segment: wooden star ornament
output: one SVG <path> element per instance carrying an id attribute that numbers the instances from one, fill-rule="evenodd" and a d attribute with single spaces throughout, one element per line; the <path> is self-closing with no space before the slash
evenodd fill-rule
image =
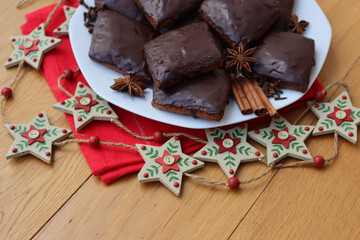
<path id="1" fill-rule="evenodd" d="M 66 19 L 66 21 L 64 22 L 53 31 L 54 34 L 59 35 L 69 35 L 69 27 L 70 21 L 76 10 L 76 8 L 67 6 L 63 6 L 64 11 Z"/>
<path id="2" fill-rule="evenodd" d="M 74 97 L 70 98 L 66 100 L 55 104 L 53 107 L 57 110 L 73 115 L 75 124 L 76 131 L 78 131 L 94 120 L 107 121 L 111 121 L 111 119 L 117 119 L 118 117 L 115 112 L 110 106 L 108 102 L 103 99 L 99 96 L 92 90 L 90 88 L 79 82 L 77 86 L 76 91 Z"/>
<path id="3" fill-rule="evenodd" d="M 136 145 L 140 154 L 144 160 L 145 164 L 139 173 L 138 178 L 139 182 L 150 182 L 159 181 L 163 184 L 177 196 L 180 194 L 183 173 L 190 172 L 200 168 L 204 166 L 204 163 L 193 158 L 183 153 L 182 152 L 181 145 L 178 137 L 173 137 L 167 141 L 164 145 L 157 147 L 149 145 L 137 144 Z"/>
<path id="4" fill-rule="evenodd" d="M 319 119 L 313 132 L 313 135 L 316 136 L 328 134 L 333 133 L 336 131 L 344 138 L 354 144 L 357 142 L 357 127 L 360 123 L 360 108 L 353 107 L 348 92 L 344 91 L 335 99 L 331 103 L 327 103 L 319 102 L 312 106 L 311 110 Z"/>
<path id="5" fill-rule="evenodd" d="M 282 117 L 278 116 L 273 118 L 269 127 L 264 129 L 256 130 L 249 132 L 249 137 L 254 140 L 267 147 L 267 164 L 269 165 L 279 161 L 286 157 L 293 157 L 302 160 L 311 160 L 313 159 L 311 155 L 304 142 L 308 137 L 311 133 L 314 128 L 313 126 L 308 126 L 292 125 Z"/>
<path id="6" fill-rule="evenodd" d="M 5 65 L 6 68 L 10 68 L 16 66 L 20 64 L 20 62 L 24 60 L 27 64 L 36 69 L 39 70 L 43 59 L 44 54 L 50 51 L 60 44 L 62 40 L 55 38 L 46 36 L 45 31 L 44 24 L 41 24 L 36 28 L 28 35 L 22 36 L 10 37 L 10 41 L 12 42 L 14 48 L 13 52 L 6 62 Z"/>
<path id="7" fill-rule="evenodd" d="M 217 128 L 212 131 L 207 129 L 206 132 L 208 143 L 204 147 L 194 154 L 194 158 L 199 159 L 205 161 L 218 163 L 228 178 L 230 178 L 234 176 L 241 162 L 247 162 L 256 161 L 259 159 L 264 158 L 264 155 L 259 151 L 250 145 L 247 141 L 247 134 L 248 124 L 241 124 L 241 125 L 231 129 L 227 131 Z"/>
<path id="8" fill-rule="evenodd" d="M 52 146 L 53 142 L 62 140 L 68 137 L 72 132 L 71 130 L 62 128 L 55 127 L 50 125 L 45 111 L 41 111 L 30 123 L 24 124 L 5 124 L 5 127 L 14 139 L 14 142 L 6 155 L 6 159 L 18 157 L 25 155 L 30 154 L 36 157 L 49 164 L 50 164 L 52 156 Z"/>

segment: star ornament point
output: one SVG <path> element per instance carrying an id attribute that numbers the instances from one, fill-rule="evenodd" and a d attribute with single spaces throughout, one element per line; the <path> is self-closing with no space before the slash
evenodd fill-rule
<path id="1" fill-rule="evenodd" d="M 20 64 L 20 62 L 25 61 L 29 65 L 39 71 L 40 66 L 41 66 L 44 54 L 50 51 L 60 44 L 61 40 L 56 38 L 45 36 L 45 30 L 43 22 L 28 35 L 18 36 L 9 38 L 14 48 L 13 52 L 10 56 L 5 63 L 5 68 L 10 68 L 16 66 Z"/>
<path id="2" fill-rule="evenodd" d="M 204 166 L 204 163 L 193 158 L 183 153 L 182 152 L 180 141 L 174 137 L 169 139 L 166 143 L 159 147 L 149 145 L 137 144 L 136 145 L 140 154 L 144 160 L 145 164 L 139 173 L 138 178 L 139 182 L 149 182 L 160 181 L 164 185 L 176 195 L 178 196 L 180 193 L 182 182 L 182 177 L 184 173 L 190 172 L 200 168 Z"/>
<path id="3" fill-rule="evenodd" d="M 207 129 L 206 132 L 208 143 L 196 153 L 194 154 L 194 158 L 210 162 L 218 163 L 221 168 L 228 178 L 233 177 L 237 170 L 241 162 L 247 162 L 256 161 L 265 157 L 260 151 L 256 149 L 247 142 L 247 124 L 242 124 L 239 126 L 231 129 L 227 131 L 217 128 L 212 131 Z"/>
<path id="4" fill-rule="evenodd" d="M 314 104 L 311 109 L 312 111 L 319 119 L 317 123 L 313 132 L 313 135 L 316 136 L 328 134 L 336 132 L 341 136 L 347 140 L 354 144 L 357 142 L 357 127 L 360 123 L 360 108 L 353 107 L 348 92 L 344 91 L 331 102 L 329 103 L 323 102 L 319 102 Z"/>
<path id="5" fill-rule="evenodd" d="M 78 131 L 94 120 L 107 121 L 111 121 L 111 119 L 117 119 L 118 117 L 115 112 L 110 106 L 109 103 L 96 94 L 93 90 L 83 84 L 79 82 L 76 89 L 74 97 L 65 100 L 54 105 L 54 109 L 73 115 L 74 119 L 75 127 L 76 131 Z"/>
<path id="6" fill-rule="evenodd" d="M 63 9 L 65 14 L 66 20 L 52 32 L 55 34 L 58 35 L 69 35 L 69 27 L 70 21 L 76 10 L 76 8 L 68 6 L 63 6 Z"/>
<path id="7" fill-rule="evenodd" d="M 5 124 L 5 127 L 10 134 L 14 139 L 14 141 L 6 156 L 7 159 L 19 157 L 25 155 L 30 154 L 36 157 L 49 164 L 51 163 L 52 155 L 52 146 L 53 142 L 62 140 L 68 137 L 72 132 L 72 131 L 68 129 L 60 128 L 50 125 L 47 117 L 45 111 L 42 111 L 39 115 L 34 118 L 30 123 L 24 124 Z"/>
<path id="8" fill-rule="evenodd" d="M 311 133 L 314 128 L 313 126 L 306 126 L 294 125 L 290 124 L 287 120 L 280 116 L 273 118 L 269 127 L 264 129 L 256 130 L 249 132 L 249 137 L 263 145 L 267 148 L 267 164 L 270 165 L 279 161 L 286 157 L 293 157 L 302 160 L 311 160 L 312 157 L 304 142 L 311 134 Z"/>

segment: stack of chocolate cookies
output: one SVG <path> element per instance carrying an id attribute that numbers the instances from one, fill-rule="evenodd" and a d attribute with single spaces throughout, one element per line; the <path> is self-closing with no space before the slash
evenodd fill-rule
<path id="1" fill-rule="evenodd" d="M 129 76 L 129 88 L 132 78 L 148 83 L 154 82 L 152 105 L 158 109 L 218 121 L 222 119 L 231 89 L 230 73 L 223 68 L 226 63 L 226 48 L 236 49 L 241 45 L 246 49 L 257 47 L 252 56 L 259 61 L 252 65 L 252 76 L 256 75 L 271 80 L 280 80 L 281 87 L 305 92 L 308 86 L 311 69 L 314 63 L 314 41 L 296 33 L 288 32 L 288 28 L 294 0 L 139 0 L 95 0 L 95 4 L 106 7 L 98 13 L 93 32 L 92 42 L 88 56 L 93 60 Z"/>

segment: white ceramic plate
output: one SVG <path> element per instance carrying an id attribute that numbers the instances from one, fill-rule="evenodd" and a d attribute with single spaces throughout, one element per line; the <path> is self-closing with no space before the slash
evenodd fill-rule
<path id="1" fill-rule="evenodd" d="M 88 56 L 91 40 L 91 34 L 89 34 L 83 23 L 83 12 L 87 10 L 81 4 L 71 19 L 69 34 L 72 47 L 75 57 L 82 72 L 85 78 L 93 90 L 103 98 L 117 106 L 139 115 L 162 122 L 178 126 L 197 129 L 204 128 L 211 128 L 223 126 L 241 122 L 256 118 L 256 114 L 246 115 L 242 115 L 234 100 L 230 98 L 230 103 L 227 105 L 223 119 L 219 122 L 196 118 L 189 116 L 181 115 L 159 110 L 151 106 L 152 94 L 151 88 L 145 90 L 145 99 L 136 97 L 131 97 L 124 93 L 115 92 L 109 87 L 114 83 L 113 79 L 121 77 L 123 75 L 91 60 Z M 316 66 L 313 67 L 310 79 L 310 87 L 313 83 L 318 75 L 323 65 L 327 55 L 331 40 L 331 27 L 326 17 L 315 0 L 296 0 L 294 8 L 294 12 L 301 18 L 311 23 L 305 32 L 305 36 L 315 40 L 315 58 Z M 276 101 L 271 98 L 271 102 L 276 109 L 280 109 L 300 99 L 305 94 L 298 92 L 285 89 L 283 96 L 288 98 L 286 100 Z M 92 5 L 93 1 L 88 0 L 87 3 Z"/>

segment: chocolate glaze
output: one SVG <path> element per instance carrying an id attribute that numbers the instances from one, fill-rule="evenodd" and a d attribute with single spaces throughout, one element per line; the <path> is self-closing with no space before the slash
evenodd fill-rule
<path id="1" fill-rule="evenodd" d="M 144 19 L 144 17 L 141 11 L 138 6 L 137 6 L 133 0 L 95 0 L 95 5 L 99 5 L 102 1 L 104 3 L 106 8 L 110 10 L 116 11 L 118 13 L 124 15 L 137 21 L 140 21 Z"/>
<path id="2" fill-rule="evenodd" d="M 205 0 L 200 7 L 200 16 L 229 44 L 234 48 L 242 42 L 245 46 L 261 37 L 271 26 L 276 20 L 280 14 L 280 10 L 278 2 L 274 0 Z"/>
<path id="3" fill-rule="evenodd" d="M 203 0 L 135 0 L 135 1 L 143 11 L 148 19 L 155 29 L 159 29 L 168 27 L 174 23 L 188 13 L 198 8 Z"/>
<path id="4" fill-rule="evenodd" d="M 200 22 L 182 27 L 168 32 L 154 39 L 146 44 L 144 48 L 145 55 L 149 70 L 157 87 L 161 89 L 164 89 L 182 80 L 196 75 L 202 73 L 208 72 L 222 65 L 222 57 L 221 53 L 217 47 L 213 38 L 207 26 L 204 22 Z"/>
<path id="5" fill-rule="evenodd" d="M 93 60 L 115 69 L 125 74 L 136 75 L 148 79 L 148 76 L 143 52 L 144 44 L 153 38 L 154 34 L 153 30 L 149 27 L 143 24 L 125 16 L 109 10 L 103 10 L 99 12 L 97 20 L 95 24 L 92 40 L 89 53 L 89 57 Z"/>
<path id="6" fill-rule="evenodd" d="M 286 31 L 290 18 L 291 14 L 293 10 L 294 0 L 278 0 L 280 6 L 281 12 L 280 16 L 279 17 L 272 27 L 271 30 L 274 31 Z"/>
<path id="7" fill-rule="evenodd" d="M 204 112 L 209 115 L 223 115 L 231 88 L 230 79 L 226 72 L 220 69 L 218 69 L 208 73 L 197 77 L 190 81 L 186 81 L 176 85 L 165 91 L 161 90 L 154 86 L 153 93 L 153 106 L 160 105 L 167 107 L 170 112 L 173 108 L 187 109 L 186 114 L 198 116 L 196 113 L 200 111 Z"/>
<path id="8" fill-rule="evenodd" d="M 255 51 L 253 57 L 259 60 L 259 63 L 254 64 L 253 69 L 257 74 L 275 79 L 280 79 L 280 87 L 291 89 L 304 92 L 306 91 L 309 83 L 309 79 L 312 67 L 314 64 L 314 40 L 310 39 L 298 34 L 287 32 L 272 32 L 267 35 Z"/>

